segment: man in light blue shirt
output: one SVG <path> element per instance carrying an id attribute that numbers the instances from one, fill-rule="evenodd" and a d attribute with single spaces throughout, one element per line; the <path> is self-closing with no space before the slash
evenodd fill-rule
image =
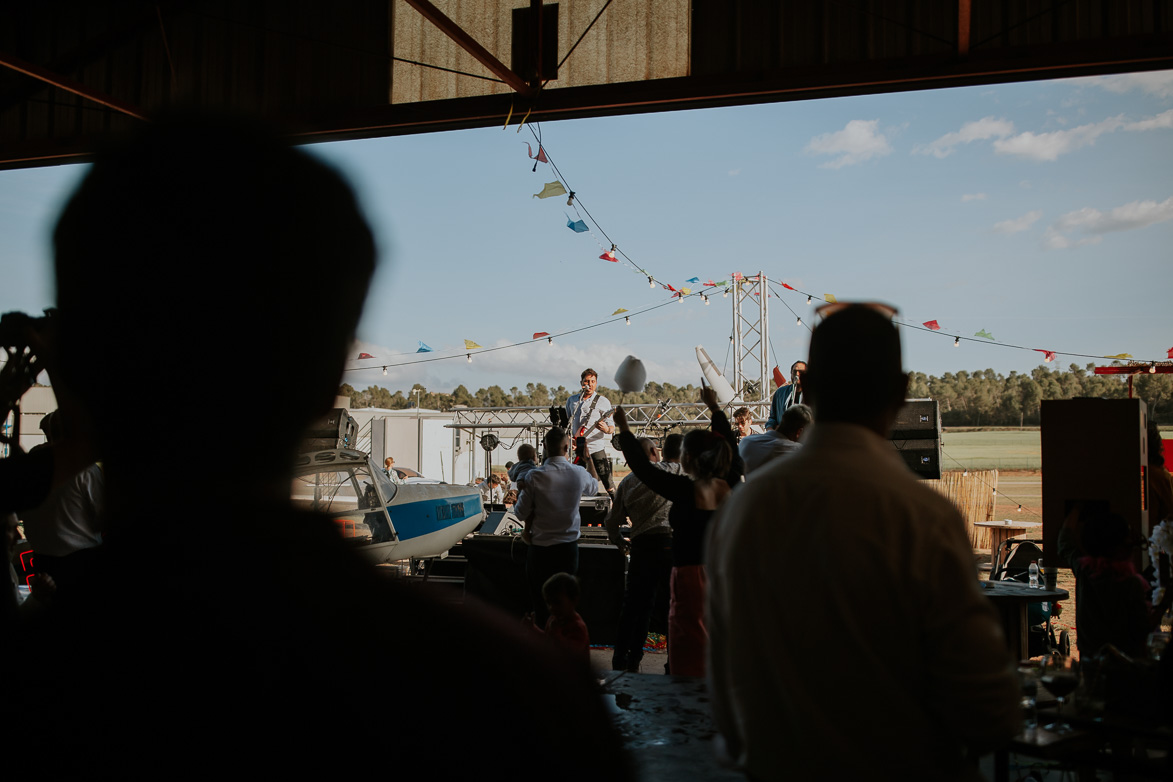
<path id="1" fill-rule="evenodd" d="M 514 512 L 525 524 L 522 539 L 528 544 L 526 574 L 537 625 L 542 628 L 548 615 L 541 591 L 544 581 L 558 572 L 576 573 L 578 565 L 578 541 L 581 521 L 579 509 L 581 496 L 594 496 L 598 490 L 598 480 L 590 469 L 570 463 L 568 459 L 570 440 L 564 430 L 555 427 L 546 432 L 544 446 L 547 457 L 543 465 L 530 471 L 521 481 L 522 488 Z M 593 467 L 590 459 L 584 459 L 586 465 Z"/>

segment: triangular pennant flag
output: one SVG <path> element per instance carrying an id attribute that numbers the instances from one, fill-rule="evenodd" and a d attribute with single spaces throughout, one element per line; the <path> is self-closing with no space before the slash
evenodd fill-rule
<path id="1" fill-rule="evenodd" d="M 417 341 L 419 346 L 416 352 L 419 353 L 430 352 L 434 350 L 421 341 Z"/>
<path id="2" fill-rule="evenodd" d="M 359 354 L 357 358 L 358 360 L 375 358 L 374 356 L 368 353 L 363 352 Z"/>
<path id="3" fill-rule="evenodd" d="M 796 290 L 796 289 L 789 285 L 785 283 L 781 283 L 782 286 L 787 289 L 792 290 Z"/>
<path id="4" fill-rule="evenodd" d="M 532 152 L 532 148 L 528 142 L 522 142 L 527 144 L 527 154 L 530 159 L 535 159 L 539 162 L 544 163 L 549 163 L 543 148 L 540 144 L 536 158 Z"/>
<path id="5" fill-rule="evenodd" d="M 723 280 L 718 282 L 714 283 L 715 286 L 724 287 L 725 287 L 729 284 L 727 280 Z"/>
<path id="6" fill-rule="evenodd" d="M 705 286 L 712 287 L 717 285 L 717 283 L 714 283 L 711 278 L 706 282 L 702 284 Z"/>
<path id="7" fill-rule="evenodd" d="M 1173 347 L 1171 347 L 1168 351 L 1167 356 L 1168 358 L 1173 359 Z"/>
<path id="8" fill-rule="evenodd" d="M 686 282 L 694 284 L 700 282 L 699 278 L 698 277 L 694 277 L 687 280 L 686 281 Z"/>
<path id="9" fill-rule="evenodd" d="M 567 216 L 567 227 L 577 233 L 585 232 L 589 230 L 585 222 L 582 220 L 575 221 Z"/>
<path id="10" fill-rule="evenodd" d="M 691 289 L 687 287 L 685 287 L 681 289 L 681 291 L 684 295 L 690 295 L 691 293 Z"/>
<path id="11" fill-rule="evenodd" d="M 838 303 L 836 298 L 833 294 L 824 294 L 824 300 L 829 303 Z"/>
<path id="12" fill-rule="evenodd" d="M 1133 357 L 1131 354 L 1123 353 L 1121 354 L 1113 355 L 1109 356 L 1105 356 L 1105 358 L 1118 359 L 1132 359 Z"/>
<path id="13" fill-rule="evenodd" d="M 670 291 L 676 292 L 675 288 L 669 284 L 666 284 L 661 286 L 664 288 Z"/>
<path id="14" fill-rule="evenodd" d="M 735 281 L 743 280 L 744 279 L 743 275 L 739 272 L 734 272 L 731 278 Z"/>
<path id="15" fill-rule="evenodd" d="M 476 349 L 484 347 L 471 340 L 465 339 L 464 342 L 465 348 L 471 350 Z"/>
<path id="16" fill-rule="evenodd" d="M 923 326 L 931 330 L 936 331 L 940 330 L 940 326 L 936 320 L 932 320 L 923 323 Z"/>
<path id="17" fill-rule="evenodd" d="M 605 260 L 615 263 L 617 263 L 618 259 L 613 251 L 608 250 L 600 255 L 599 258 Z"/>
<path id="18" fill-rule="evenodd" d="M 973 335 L 976 337 L 979 337 L 991 340 L 995 340 L 994 336 L 984 329 L 983 329 Z"/>
<path id="19" fill-rule="evenodd" d="M 612 315 L 617 315 L 628 311 L 627 309 L 623 308 L 619 308 L 613 312 Z"/>
<path id="20" fill-rule="evenodd" d="M 541 199 L 548 198 L 566 194 L 566 190 L 560 182 L 556 181 L 550 183 L 546 183 L 542 191 L 532 196 Z"/>
<path id="21" fill-rule="evenodd" d="M 538 339 L 544 337 L 548 337 L 550 333 L 542 331 L 544 332 L 537 332 L 533 333 L 532 339 Z"/>
<path id="22" fill-rule="evenodd" d="M 1041 352 L 1044 353 L 1044 358 L 1045 362 L 1050 362 L 1054 360 L 1056 355 L 1054 351 L 1047 350 L 1043 349 L 1033 349 L 1037 352 Z"/>
<path id="23" fill-rule="evenodd" d="M 788 382 L 778 366 L 775 366 L 772 372 L 775 385 L 779 387 L 786 385 Z"/>

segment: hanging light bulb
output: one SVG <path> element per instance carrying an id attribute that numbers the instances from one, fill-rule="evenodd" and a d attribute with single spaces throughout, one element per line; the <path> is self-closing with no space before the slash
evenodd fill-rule
<path id="1" fill-rule="evenodd" d="M 727 288 L 723 290 L 722 293 L 723 298 L 727 298 L 728 293 L 728 289 Z"/>
<path id="2" fill-rule="evenodd" d="M 814 298 L 810 295 L 808 295 L 807 298 L 807 303 L 808 305 L 812 303 L 812 298 Z"/>
<path id="3" fill-rule="evenodd" d="M 963 477 L 967 477 L 968 475 L 968 470 L 964 470 L 963 473 Z"/>
<path id="4" fill-rule="evenodd" d="M 385 366 L 382 367 L 382 372 L 383 376 L 387 376 L 387 367 Z"/>
<path id="5" fill-rule="evenodd" d="M 630 317 L 629 316 L 625 316 L 625 325 L 626 325 L 630 326 L 631 324 Z"/>
<path id="6" fill-rule="evenodd" d="M 960 343 L 960 341 L 959 337 L 955 337 L 954 346 L 955 347 L 959 347 Z"/>
<path id="7" fill-rule="evenodd" d="M 575 197 L 575 192 L 570 190 L 569 195 L 567 202 L 567 206 L 573 206 L 573 202 Z"/>
<path id="8" fill-rule="evenodd" d="M 678 294 L 678 299 L 680 303 L 683 303 L 684 301 L 684 295 L 682 294 Z"/>
<path id="9" fill-rule="evenodd" d="M 1022 512 L 1022 506 L 1020 503 L 1017 508 L 1017 512 Z"/>
<path id="10" fill-rule="evenodd" d="M 472 363 L 471 352 L 470 354 L 466 354 L 467 363 L 471 364 Z"/>
<path id="11" fill-rule="evenodd" d="M 802 321 L 801 317 L 797 317 L 796 320 L 796 325 L 800 326 L 802 325 Z"/>
<path id="12" fill-rule="evenodd" d="M 653 278 L 650 276 L 648 276 L 649 287 L 653 289 L 655 288 L 655 284 Z"/>
<path id="13" fill-rule="evenodd" d="M 1157 364 L 1153 363 L 1148 370 L 1150 374 L 1155 374 L 1157 370 L 1156 365 Z"/>
<path id="14" fill-rule="evenodd" d="M 709 306 L 709 298 L 705 295 L 702 294 L 702 298 L 705 306 Z"/>
<path id="15" fill-rule="evenodd" d="M 552 345 L 552 336 L 548 337 L 547 338 L 548 344 L 551 345 Z"/>

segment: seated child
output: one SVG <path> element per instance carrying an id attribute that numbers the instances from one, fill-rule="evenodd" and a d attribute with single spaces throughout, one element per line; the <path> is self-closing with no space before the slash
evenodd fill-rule
<path id="1" fill-rule="evenodd" d="M 1147 635 L 1151 629 L 1151 614 L 1147 596 L 1149 586 L 1131 562 L 1127 523 L 1120 515 L 1109 513 L 1105 508 L 1087 507 L 1070 512 L 1058 537 L 1058 552 L 1061 560 L 1070 565 L 1076 578 L 1076 626 L 1081 657 L 1095 655 L 1108 643 L 1128 655 L 1144 654 Z"/>
<path id="2" fill-rule="evenodd" d="M 568 573 L 563 572 L 552 575 L 543 585 L 542 593 L 550 615 L 544 629 L 545 635 L 562 647 L 589 659 L 589 634 L 585 623 L 576 610 L 579 597 L 579 583 L 576 577 Z"/>

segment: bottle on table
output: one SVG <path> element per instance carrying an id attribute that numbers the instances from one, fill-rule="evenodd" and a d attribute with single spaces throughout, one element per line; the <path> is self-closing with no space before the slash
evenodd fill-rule
<path id="1" fill-rule="evenodd" d="M 1037 560 L 1036 561 L 1032 561 L 1028 569 L 1029 577 L 1029 586 L 1032 588 L 1040 588 L 1040 581 L 1039 579 L 1040 571 Z"/>

